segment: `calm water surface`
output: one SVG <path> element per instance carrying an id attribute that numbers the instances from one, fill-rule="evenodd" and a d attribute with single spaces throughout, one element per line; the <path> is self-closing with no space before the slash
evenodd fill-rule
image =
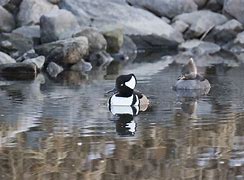
<path id="1" fill-rule="evenodd" d="M 171 88 L 180 73 L 181 66 L 168 60 L 150 63 L 132 64 L 123 69 L 118 73 L 127 73 L 134 72 L 138 79 L 137 88 L 148 95 L 152 103 L 148 110 L 140 113 L 136 116 L 125 115 L 115 116 L 107 109 L 107 98 L 104 93 L 113 87 L 116 75 L 106 75 L 106 73 L 96 73 L 92 72 L 88 75 L 80 77 L 77 73 L 65 73 L 57 79 L 53 80 L 41 74 L 32 82 L 0 82 L 0 179 L 55 180 L 70 179 L 100 180 L 165 179 L 214 179 L 222 180 L 244 179 L 244 66 L 228 68 L 223 65 L 208 68 L 208 78 L 213 86 L 207 95 L 195 98 L 187 98 L 179 97 Z"/>

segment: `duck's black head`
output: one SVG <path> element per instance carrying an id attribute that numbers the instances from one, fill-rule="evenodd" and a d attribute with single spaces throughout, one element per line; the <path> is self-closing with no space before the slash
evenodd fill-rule
<path id="1" fill-rule="evenodd" d="M 135 87 L 137 83 L 137 82 L 136 78 L 134 74 L 129 74 L 127 75 L 119 75 L 121 76 L 117 77 L 116 82 L 116 88 L 120 96 L 127 97 L 131 96 L 133 93 Z"/>

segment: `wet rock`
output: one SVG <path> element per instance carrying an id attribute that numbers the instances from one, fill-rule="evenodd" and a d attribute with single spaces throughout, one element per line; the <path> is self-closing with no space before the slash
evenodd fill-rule
<path id="1" fill-rule="evenodd" d="M 159 16 L 165 16 L 169 18 L 171 18 L 175 17 L 175 16 L 183 13 L 192 12 L 197 10 L 197 6 L 193 0 L 187 0 L 189 1 L 181 0 L 174 0 L 176 1 L 168 0 L 155 0 L 151 1 L 145 0 L 127 0 L 130 4 L 141 7 L 145 9 L 150 11 Z"/>
<path id="2" fill-rule="evenodd" d="M 51 77 L 55 77 L 64 70 L 63 67 L 62 67 L 57 64 L 53 62 L 50 62 L 48 65 L 46 70 Z"/>
<path id="3" fill-rule="evenodd" d="M 94 68 L 97 67 L 104 67 L 108 65 L 109 63 L 113 61 L 113 58 L 105 51 L 98 51 L 100 52 L 96 52 L 90 55 L 89 57 L 89 61 Z"/>
<path id="4" fill-rule="evenodd" d="M 122 47 L 120 49 L 118 53 L 112 54 L 110 55 L 115 59 L 113 60 L 123 61 L 130 60 L 134 60 L 136 58 L 137 54 L 137 47 L 136 45 L 130 37 L 126 36 L 124 36 L 123 41 Z"/>
<path id="5" fill-rule="evenodd" d="M 43 56 L 39 56 L 34 58 L 24 60 L 23 63 L 30 63 L 34 64 L 37 68 L 39 70 L 41 70 L 42 69 L 45 62 L 45 57 Z"/>
<path id="6" fill-rule="evenodd" d="M 107 48 L 107 42 L 103 35 L 99 32 L 97 30 L 90 28 L 89 28 L 82 30 L 83 31 L 77 33 L 74 35 L 72 36 L 75 37 L 83 36 L 87 37 L 89 45 L 89 53 L 93 53 L 99 51 L 108 49 Z"/>
<path id="7" fill-rule="evenodd" d="M 57 6 L 50 3 L 46 0 L 23 0 L 20 5 L 20 9 L 17 17 L 18 21 L 18 23 L 20 26 L 29 25 L 33 25 L 38 24 L 41 16 L 53 10 L 57 10 L 58 8 Z"/>
<path id="8" fill-rule="evenodd" d="M 188 51 L 192 51 L 193 54 L 198 55 L 209 54 L 213 54 L 220 51 L 221 47 L 216 44 L 210 42 L 206 42 L 195 39 L 193 40 L 189 40 L 185 42 L 180 45 L 179 44 L 179 49 L 182 50 Z"/>
<path id="9" fill-rule="evenodd" d="M 107 31 L 108 32 L 103 32 L 103 34 L 107 42 L 107 51 L 110 53 L 118 53 L 123 43 L 123 30 L 121 29 L 113 29 L 115 30 Z"/>
<path id="10" fill-rule="evenodd" d="M 244 24 L 244 1 L 242 0 L 225 0 L 224 2 L 224 6 L 223 10 L 228 13 L 232 16 L 236 18 L 239 21 Z"/>
<path id="11" fill-rule="evenodd" d="M 202 35 L 202 34 L 215 26 L 222 24 L 226 22 L 227 22 L 227 18 L 224 16 L 220 14 L 216 13 L 206 10 L 201 10 L 199 11 L 194 11 L 196 12 L 182 14 L 178 16 L 175 17 L 174 20 L 175 21 L 179 20 L 184 22 L 190 25 L 190 27 L 186 33 L 185 34 L 185 35 L 187 39 L 189 38 L 198 37 Z"/>
<path id="12" fill-rule="evenodd" d="M 39 45 L 40 43 L 40 26 L 38 25 L 33 25 L 29 26 L 23 26 L 18 28 L 14 30 L 13 29 L 13 33 L 20 34 L 24 36 L 25 37 L 31 38 L 33 41 L 35 45 Z"/>
<path id="13" fill-rule="evenodd" d="M 91 70 L 92 68 L 92 67 L 91 63 L 87 62 L 86 62 L 82 59 L 81 61 L 76 64 L 75 64 L 71 66 L 71 70 L 82 72 L 86 72 Z"/>
<path id="14" fill-rule="evenodd" d="M 172 40 L 179 42 L 179 41 L 183 42 L 182 35 L 178 32 L 177 32 L 169 25 L 148 11 L 130 6 L 124 3 L 117 3 L 111 0 L 106 1 L 102 0 L 92 0 L 94 1 L 86 0 L 64 0 L 60 3 L 60 7 L 68 10 L 72 12 L 77 18 L 81 26 L 88 26 L 95 27 L 102 31 L 106 30 L 108 26 L 116 27 L 121 26 L 123 29 L 125 34 L 130 35 L 146 35 L 153 34 L 157 35 L 162 36 L 167 39 Z"/>
<path id="15" fill-rule="evenodd" d="M 53 4 L 57 4 L 61 1 L 59 0 L 49 0 L 47 1 Z"/>
<path id="16" fill-rule="evenodd" d="M 41 41 L 42 43 L 46 43 L 64 39 L 69 38 L 80 29 L 78 22 L 75 17 L 72 13 L 66 10 L 54 10 L 41 16 L 40 21 L 40 25 Z"/>
<path id="17" fill-rule="evenodd" d="M 173 28 L 182 33 L 186 31 L 188 29 L 189 25 L 183 21 L 178 20 L 176 21 L 172 24 L 172 26 Z"/>
<path id="18" fill-rule="evenodd" d="M 12 14 L 11 14 L 5 9 L 1 6 L 0 7 L 0 32 L 9 32 L 13 30 L 15 26 L 15 22 L 13 17 Z"/>
<path id="19" fill-rule="evenodd" d="M 15 63 L 16 61 L 11 57 L 7 54 L 2 52 L 0 52 L 0 64 Z"/>
<path id="20" fill-rule="evenodd" d="M 169 39 L 160 36 L 154 35 L 141 36 L 131 35 L 130 37 L 136 45 L 138 50 L 143 49 L 153 49 L 157 48 L 172 49 L 177 49 L 178 43 L 175 41 L 167 40 Z"/>
<path id="21" fill-rule="evenodd" d="M 75 37 L 77 38 L 72 38 L 64 40 L 61 40 L 50 43 L 48 43 L 35 47 L 35 51 L 40 55 L 44 55 L 46 58 L 48 63 L 52 61 L 56 63 L 65 67 L 79 62 L 85 55 L 87 55 L 89 49 L 88 45 L 88 41 L 86 37 Z"/>
<path id="22" fill-rule="evenodd" d="M 32 39 L 28 38 L 29 37 L 24 37 L 23 35 L 12 33 L 3 33 L 1 34 L 0 35 L 0 50 L 8 54 L 10 54 L 11 57 L 16 58 L 20 57 L 22 55 L 26 52 L 31 49 L 33 49 L 33 43 Z"/>
<path id="23" fill-rule="evenodd" d="M 0 65 L 0 76 L 8 80 L 27 80 L 34 79 L 36 77 L 37 71 L 36 66 L 34 64 L 30 63 L 7 63 L 9 64 L 4 64 Z"/>

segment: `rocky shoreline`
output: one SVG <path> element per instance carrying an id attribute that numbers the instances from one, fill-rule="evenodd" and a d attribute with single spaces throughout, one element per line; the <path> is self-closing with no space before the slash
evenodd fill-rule
<path id="1" fill-rule="evenodd" d="M 182 63 L 190 57 L 194 57 L 199 65 L 206 66 L 219 63 L 226 63 L 230 66 L 234 66 L 244 62 L 244 1 L 238 0 L 177 0 L 173 1 L 169 0 L 108 0 L 106 1 L 100 0 L 0 0 L 0 71 L 1 79 L 30 79 L 35 78 L 38 73 L 42 71 L 46 72 L 53 78 L 57 77 L 62 71 L 67 71 L 85 72 L 102 68 L 103 69 L 110 68 L 111 62 L 123 63 L 134 59 L 138 51 L 142 49 L 177 50 L 180 52 L 170 58 L 180 57 L 176 59 L 182 59 Z"/>

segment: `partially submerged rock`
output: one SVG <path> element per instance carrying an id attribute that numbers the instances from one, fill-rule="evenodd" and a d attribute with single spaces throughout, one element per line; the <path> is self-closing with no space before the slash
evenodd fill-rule
<path id="1" fill-rule="evenodd" d="M 62 67 L 55 63 L 54 62 L 50 62 L 47 67 L 46 70 L 51 77 L 55 77 L 64 70 L 63 67 Z"/>
<path id="2" fill-rule="evenodd" d="M 83 57 L 87 55 L 89 49 L 88 45 L 88 41 L 86 37 L 77 37 L 75 38 L 71 38 L 69 39 L 56 41 L 54 42 L 41 45 L 35 48 L 36 52 L 40 55 L 44 55 L 46 57 L 47 63 L 51 62 L 52 61 L 56 63 L 65 67 L 79 62 Z"/>
<path id="3" fill-rule="evenodd" d="M 210 91 L 208 90 L 212 87 L 211 86 L 208 80 L 206 79 L 203 81 L 199 80 L 195 79 L 197 80 L 178 80 L 174 86 L 173 85 L 173 89 L 177 91 L 178 90 L 197 90 Z"/>
<path id="4" fill-rule="evenodd" d="M 100 52 L 96 52 L 90 55 L 88 60 L 94 68 L 97 67 L 104 67 L 106 66 L 113 61 L 113 58 L 105 51 L 98 51 Z"/>
<path id="5" fill-rule="evenodd" d="M 4 64 L 0 65 L 0 75 L 1 77 L 6 79 L 7 80 L 30 80 L 35 78 L 37 74 L 37 70 L 36 65 L 35 65 L 31 63 L 7 63 L 9 64 Z"/>
<path id="6" fill-rule="evenodd" d="M 40 20 L 40 24 L 41 42 L 43 43 L 47 43 L 55 41 L 64 39 L 69 38 L 80 29 L 78 22 L 73 14 L 66 10 L 62 9 L 60 10 L 54 10 L 41 16 Z"/>
<path id="7" fill-rule="evenodd" d="M 81 61 L 76 64 L 72 65 L 70 69 L 75 71 L 84 72 L 90 71 L 92 68 L 92 66 L 90 62 L 86 62 L 82 59 Z"/>
<path id="8" fill-rule="evenodd" d="M 118 53 L 123 43 L 123 30 L 121 29 L 115 29 L 113 30 L 104 32 L 103 34 L 107 42 L 107 51 L 110 53 Z"/>

